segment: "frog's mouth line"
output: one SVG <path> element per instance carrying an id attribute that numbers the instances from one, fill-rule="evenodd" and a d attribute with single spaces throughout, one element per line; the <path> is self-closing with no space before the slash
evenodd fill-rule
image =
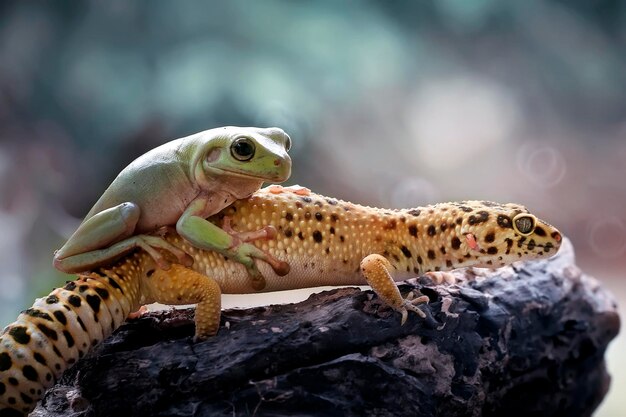
<path id="1" fill-rule="evenodd" d="M 271 176 L 266 176 L 254 175 L 237 171 L 219 168 L 212 167 L 209 169 L 219 174 L 225 175 L 225 174 L 239 178 L 254 179 L 265 181 L 278 181 L 283 182 L 287 180 L 287 178 L 283 178 L 277 175 Z"/>

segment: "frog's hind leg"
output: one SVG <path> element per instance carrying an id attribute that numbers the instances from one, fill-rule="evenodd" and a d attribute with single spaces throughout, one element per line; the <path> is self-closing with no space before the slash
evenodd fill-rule
<path id="1" fill-rule="evenodd" d="M 190 256 L 180 249 L 167 242 L 162 237 L 146 235 L 132 235 L 140 214 L 140 208 L 135 203 L 124 203 L 101 212 L 84 221 L 61 249 L 55 252 L 53 264 L 58 269 L 67 273 L 73 273 L 85 271 L 109 263 L 137 247 L 144 249 L 155 261 L 162 268 L 169 269 L 169 264 L 162 253 L 156 249 L 162 249 L 174 255 L 183 265 L 190 265 L 193 261 Z"/>
<path id="2" fill-rule="evenodd" d="M 57 258 L 54 259 L 54 264 L 56 268 L 67 273 L 74 273 L 81 272 L 103 266 L 108 264 L 136 248 L 141 248 L 150 256 L 154 259 L 155 263 L 162 269 L 168 270 L 171 265 L 166 256 L 159 249 L 169 252 L 178 258 L 179 262 L 186 266 L 190 266 L 194 261 L 188 254 L 159 237 L 147 235 L 136 235 L 116 243 L 106 248 L 83 253 L 66 257 L 61 259 Z"/>

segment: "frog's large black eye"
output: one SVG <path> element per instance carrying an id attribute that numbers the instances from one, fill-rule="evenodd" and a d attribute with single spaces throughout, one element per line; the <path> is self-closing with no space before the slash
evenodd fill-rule
<path id="1" fill-rule="evenodd" d="M 534 216 L 527 214 L 519 214 L 514 217 L 513 221 L 514 229 L 522 235 L 527 236 L 533 233 L 535 229 L 536 224 Z"/>
<path id="2" fill-rule="evenodd" d="M 231 146 L 231 155 L 236 159 L 240 161 L 248 161 L 254 157 L 255 151 L 255 146 L 254 142 L 250 139 L 246 137 L 240 137 L 233 142 Z"/>

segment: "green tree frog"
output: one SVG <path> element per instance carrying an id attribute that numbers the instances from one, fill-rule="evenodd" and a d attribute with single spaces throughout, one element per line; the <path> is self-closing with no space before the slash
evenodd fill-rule
<path id="1" fill-rule="evenodd" d="M 262 289 L 265 282 L 253 259 L 267 261 L 280 276 L 286 274 L 290 267 L 248 242 L 258 239 L 268 239 L 275 236 L 276 230 L 269 226 L 252 233 L 238 234 L 229 228 L 219 228 L 205 219 L 239 199 L 245 198 L 261 187 L 264 182 L 283 182 L 289 178 L 291 171 L 291 160 L 287 152 L 291 146 L 291 139 L 282 129 L 275 128 L 235 127 L 231 126 L 208 130 L 163 144 L 136 159 L 119 174 L 95 204 L 78 228 L 64 245 L 55 252 L 53 264 L 58 269 L 67 273 L 83 272 L 105 264 L 136 248 L 141 248 L 153 257 L 159 268 L 168 269 L 167 252 L 187 266 L 194 262 L 185 252 L 165 241 L 158 232 L 174 225 L 177 232 L 197 248 L 216 251 L 244 265 L 251 277 L 253 287 Z"/>

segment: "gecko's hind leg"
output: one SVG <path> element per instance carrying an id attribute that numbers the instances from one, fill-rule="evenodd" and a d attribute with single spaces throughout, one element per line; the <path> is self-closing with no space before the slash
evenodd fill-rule
<path id="1" fill-rule="evenodd" d="M 156 302 L 172 305 L 196 304 L 195 319 L 195 332 L 194 341 L 203 340 L 216 334 L 219 328 L 221 312 L 221 290 L 218 283 L 210 277 L 204 275 L 178 264 L 173 264 L 168 271 L 156 270 L 151 276 L 146 278 L 146 284 L 149 288 L 150 293 Z"/>
<path id="2" fill-rule="evenodd" d="M 424 319 L 427 315 L 416 306 L 419 304 L 427 303 L 429 299 L 427 296 L 422 296 L 416 297 L 412 291 L 408 297 L 404 299 L 389 272 L 391 265 L 385 257 L 377 254 L 372 254 L 364 258 L 361 262 L 361 271 L 368 283 L 383 302 L 402 314 L 401 324 L 405 323 L 407 319 L 409 310 L 414 312 Z"/>

